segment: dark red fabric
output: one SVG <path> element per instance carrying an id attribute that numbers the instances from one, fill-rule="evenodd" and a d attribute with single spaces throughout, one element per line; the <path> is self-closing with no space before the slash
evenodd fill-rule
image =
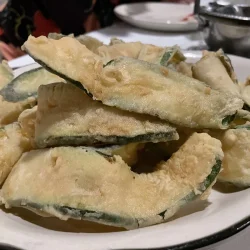
<path id="1" fill-rule="evenodd" d="M 61 32 L 60 29 L 55 22 L 50 19 L 46 19 L 42 13 L 40 12 L 42 11 L 36 11 L 34 15 L 34 23 L 35 29 L 32 33 L 33 36 L 37 37 L 43 35 L 47 36 L 49 34 L 47 33 L 54 32 L 59 33 Z"/>
<path id="2" fill-rule="evenodd" d="M 28 36 L 31 34 L 35 36 L 46 35 L 51 32 L 59 32 L 66 35 L 72 33 L 76 35 L 83 34 L 87 30 L 94 29 L 111 25 L 115 19 L 115 16 L 113 10 L 116 5 L 127 2 L 133 2 L 133 0 L 69 0 L 71 1 L 63 0 L 9 0 L 8 4 L 0 14 L 0 27 L 3 31 L 0 35 L 0 39 L 7 43 L 11 43 L 17 46 L 21 46 L 26 41 Z M 88 27 L 84 27 L 87 25 L 88 23 Z M 90 25 L 92 23 L 95 25 Z"/>

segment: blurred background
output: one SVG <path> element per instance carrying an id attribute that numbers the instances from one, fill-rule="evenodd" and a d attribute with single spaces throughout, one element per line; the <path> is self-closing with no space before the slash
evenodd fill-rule
<path id="1" fill-rule="evenodd" d="M 115 23 L 117 19 L 114 13 L 114 8 L 118 5 L 125 3 L 140 2 L 144 1 L 122 0 L 86 0 L 82 1 L 78 0 L 65 1 L 55 0 L 0 0 L 0 59 L 12 60 L 25 54 L 20 50 L 20 47 L 31 33 L 34 36 L 47 35 L 51 32 L 61 33 L 66 35 L 71 34 L 77 35 L 84 34 L 91 31 L 100 29 L 111 25 Z M 160 2 L 186 4 L 188 5 L 194 4 L 194 0 L 168 0 Z M 228 0 L 227 2 L 234 4 L 250 4 L 250 0 Z M 201 5 L 206 5 L 212 1 L 206 0 L 201 0 Z M 165 10 L 167 16 L 167 5 Z M 155 3 L 160 1 L 151 1 Z"/>

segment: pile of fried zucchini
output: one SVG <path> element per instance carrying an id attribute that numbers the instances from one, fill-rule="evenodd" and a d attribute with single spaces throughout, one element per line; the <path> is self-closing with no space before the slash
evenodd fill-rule
<path id="1" fill-rule="evenodd" d="M 118 39 L 112 39 L 109 45 L 87 36 L 74 37 L 51 33 L 48 38 L 43 36 L 37 38 L 30 36 L 23 46 L 24 50 L 43 67 L 26 72 L 16 78 L 4 61 L 0 67 L 0 148 L 0 183 L 2 187 L 0 191 L 0 203 L 7 208 L 16 207 L 26 208 L 42 216 L 54 216 L 64 220 L 70 219 L 87 220 L 128 229 L 143 227 L 164 222 L 176 213 L 179 209 L 195 199 L 206 199 L 216 181 L 246 188 L 250 185 L 250 112 L 250 101 L 249 80 L 244 84 L 238 82 L 230 59 L 220 50 L 216 52 L 205 51 L 201 59 L 195 64 L 188 63 L 180 49 L 176 46 L 165 48 L 138 42 L 126 43 Z"/>

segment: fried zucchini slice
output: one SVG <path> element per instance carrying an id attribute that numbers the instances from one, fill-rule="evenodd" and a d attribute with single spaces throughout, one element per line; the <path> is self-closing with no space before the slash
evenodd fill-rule
<path id="1" fill-rule="evenodd" d="M 35 106 L 31 109 L 28 109 L 23 111 L 18 118 L 18 122 L 21 128 L 22 132 L 22 134 L 30 140 L 31 147 L 34 148 L 35 148 L 35 141 L 34 143 L 35 135 L 36 116 L 37 114 L 37 106 Z"/>
<path id="2" fill-rule="evenodd" d="M 104 104 L 118 107 L 122 109 L 141 113 L 145 113 L 157 116 L 174 124 L 188 127 L 201 128 L 226 128 L 237 110 L 241 109 L 243 105 L 243 101 L 239 98 L 213 90 L 203 83 L 168 69 L 141 61 L 129 58 L 120 58 L 105 66 L 102 72 L 100 83 L 102 91 L 97 93 L 92 87 L 85 84 L 96 98 L 101 100 Z"/>
<path id="3" fill-rule="evenodd" d="M 91 51 L 95 53 L 97 53 L 99 47 L 103 46 L 104 44 L 100 41 L 97 39 L 90 36 L 84 35 L 79 35 L 81 36 L 77 36 L 76 38 L 80 43 L 84 45 Z"/>
<path id="4" fill-rule="evenodd" d="M 97 39 L 90 36 L 84 35 L 80 35 L 75 37 L 74 34 L 65 35 L 57 33 L 49 33 L 48 36 L 48 38 L 56 40 L 58 40 L 64 37 L 69 37 L 73 38 L 77 40 L 82 44 L 86 46 L 89 50 L 95 53 L 96 53 L 98 47 L 105 45 L 102 42 Z"/>
<path id="5" fill-rule="evenodd" d="M 17 120 L 19 116 L 22 112 L 23 110 L 31 108 L 36 105 L 36 99 L 35 97 L 31 97 L 24 101 L 18 102 L 10 102 L 6 101 L 0 94 L 0 126 L 2 126 L 10 124 L 17 121 Z"/>
<path id="6" fill-rule="evenodd" d="M 124 41 L 118 38 L 114 37 L 110 39 L 110 41 L 109 45 L 111 46 L 117 44 L 126 43 Z"/>
<path id="7" fill-rule="evenodd" d="M 216 54 L 216 55 L 221 61 L 225 67 L 230 77 L 235 84 L 239 83 L 238 82 L 237 76 L 236 75 L 231 61 L 227 54 L 226 55 L 222 49 L 220 49 L 214 53 Z M 207 54 L 205 53 L 210 53 L 212 52 L 205 51 L 204 53 Z"/>
<path id="8" fill-rule="evenodd" d="M 118 156 L 108 156 L 87 148 L 60 147 L 56 148 L 32 151 L 23 155 L 7 179 L 1 191 L 1 198 L 6 207 L 24 207 L 39 213 L 48 214 L 65 220 L 69 218 L 90 220 L 100 223 L 132 229 L 164 222 L 178 211 L 180 207 L 193 200 L 198 198 L 213 185 L 220 170 L 223 155 L 220 142 L 206 134 L 194 134 L 170 160 L 161 162 L 153 173 L 147 174 L 137 174 L 131 171 L 129 166 Z"/>
<path id="9" fill-rule="evenodd" d="M 64 37 L 70 37 L 74 38 L 74 34 L 65 35 L 60 33 L 53 32 L 48 34 L 48 38 L 58 40 Z"/>
<path id="10" fill-rule="evenodd" d="M 12 80 L 13 80 L 14 76 L 12 69 L 10 68 L 7 62 L 8 61 L 3 60 L 1 64 L 0 65 L 0 89 L 1 89 L 6 85 Z"/>
<path id="11" fill-rule="evenodd" d="M 61 81 L 65 81 L 64 80 L 56 75 L 51 73 L 45 69 L 41 67 L 39 68 L 33 69 L 29 71 L 25 72 L 17 77 L 6 86 L 2 89 L 0 90 L 0 94 L 6 101 L 13 102 L 19 102 L 27 99 L 30 97 L 36 96 L 37 94 L 38 87 L 41 85 L 48 84 Z"/>
<path id="12" fill-rule="evenodd" d="M 78 86 L 81 87 L 80 79 L 85 79 L 85 81 L 94 84 L 103 68 L 103 63 L 100 57 L 89 50 L 77 40 L 73 38 L 68 37 L 64 37 L 58 40 L 49 39 L 45 36 L 41 36 L 38 38 L 34 37 L 30 35 L 28 39 L 21 48 L 33 57 L 36 58 L 36 61 L 47 69 L 51 71 L 69 81 L 71 81 Z M 67 58 L 67 64 L 59 59 L 60 58 Z M 74 64 L 74 68 L 70 68 L 71 74 L 68 74 L 67 70 L 68 69 Z M 91 96 L 91 94 L 86 90 L 87 94 Z"/>
<path id="13" fill-rule="evenodd" d="M 129 112 L 106 106 L 99 102 L 94 101 L 78 88 L 72 84 L 57 83 L 53 84 L 40 86 L 38 93 L 38 107 L 35 139 L 37 147 L 41 148 L 54 146 L 75 145 L 95 145 L 118 144 L 127 144 L 133 142 L 146 142 L 151 141 L 156 142 L 163 141 L 176 140 L 179 138 L 175 128 L 165 122 L 153 117 Z"/>
<path id="14" fill-rule="evenodd" d="M 225 92 L 241 97 L 240 93 L 240 89 L 238 85 L 233 81 L 237 81 L 235 77 L 234 71 L 229 58 L 221 51 L 216 53 L 212 52 L 206 52 L 204 56 L 197 62 L 193 65 L 192 69 L 193 77 L 208 84 L 211 88 Z"/>
<path id="15" fill-rule="evenodd" d="M 100 56 L 102 59 L 104 64 L 105 64 L 112 60 L 121 56 L 126 56 L 134 58 L 138 58 L 139 55 L 142 48 L 143 44 L 139 42 L 131 42 L 129 43 L 118 43 L 110 46 L 106 45 L 104 45 L 98 48 L 96 52 L 96 54 Z"/>
<path id="16" fill-rule="evenodd" d="M 180 62 L 180 63 L 176 65 L 176 69 L 178 73 L 179 72 L 187 76 L 192 78 L 193 77 L 192 74 L 192 68 L 193 64 L 191 63 L 187 63 L 183 61 Z"/>
<path id="17" fill-rule="evenodd" d="M 2 184 L 10 172 L 15 163 L 18 161 L 22 154 L 24 152 L 30 149 L 30 143 L 29 139 L 24 136 L 23 136 L 20 125 L 17 123 L 13 123 L 0 128 L 0 185 Z"/>
<path id="18" fill-rule="evenodd" d="M 79 43 L 70 38 L 63 38 L 57 41 L 48 39 L 44 37 L 35 38 L 31 37 L 26 41 L 23 48 L 37 61 L 43 64 L 49 69 L 57 74 L 62 76 L 77 85 L 81 85 L 89 95 L 109 106 L 114 106 L 124 110 L 152 115 L 168 121 L 172 123 L 188 127 L 213 128 L 227 128 L 229 123 L 234 117 L 236 111 L 242 108 L 243 102 L 240 98 L 219 92 L 210 88 L 205 84 L 201 82 L 183 75 L 161 66 L 130 58 L 120 58 L 112 61 L 103 68 L 101 60 Z M 67 57 L 67 64 L 63 63 Z M 70 57 L 66 56 L 69 52 Z"/>
<path id="19" fill-rule="evenodd" d="M 140 48 L 139 54 L 134 52 L 138 50 L 133 50 L 133 54 L 131 51 L 133 49 L 134 43 L 126 43 L 123 41 L 117 38 L 112 38 L 109 45 L 109 50 L 111 51 L 115 51 L 114 54 L 116 56 L 112 57 L 113 56 L 106 57 L 106 59 L 112 60 L 121 56 L 126 56 L 145 61 L 157 64 L 160 64 L 164 66 L 174 65 L 174 66 L 181 61 L 183 61 L 186 59 L 185 57 L 178 46 L 166 47 L 167 48 L 156 46 L 157 45 L 148 44 L 136 43 L 138 49 Z M 118 50 L 116 49 L 120 47 L 123 49 L 121 51 L 117 51 Z M 126 53 L 124 52 L 124 48 L 128 52 Z M 123 44 L 122 46 L 119 44 Z M 101 55 L 100 53 L 101 57 L 104 57 Z M 118 45 L 120 46 L 115 46 Z"/>
<path id="20" fill-rule="evenodd" d="M 103 59 L 104 63 L 106 63 L 121 56 L 125 56 L 145 61 L 166 66 L 170 66 L 175 67 L 176 64 L 186 59 L 185 57 L 177 46 L 170 47 L 166 47 L 166 48 L 153 45 L 149 44 L 143 44 L 139 42 L 132 42 L 126 43 L 118 41 L 113 44 L 109 46 L 103 46 L 98 48 L 97 53 Z"/>
<path id="21" fill-rule="evenodd" d="M 160 61 L 160 65 L 167 67 L 171 67 L 170 66 L 175 69 L 177 64 L 181 62 L 186 60 L 186 58 L 183 54 L 178 46 L 174 46 L 170 47 L 165 47 L 163 55 Z"/>
<path id="22" fill-rule="evenodd" d="M 144 44 L 141 49 L 140 53 L 137 59 L 145 61 L 156 64 L 162 65 L 162 66 L 175 68 L 177 63 L 178 63 L 185 60 L 186 59 L 185 57 L 177 46 L 162 48 L 164 47 L 161 47 L 149 44 Z"/>
<path id="23" fill-rule="evenodd" d="M 138 57 L 133 57 L 136 59 L 137 59 L 153 63 L 160 64 L 162 58 L 164 54 L 165 50 L 163 47 L 159 47 L 154 45 L 148 44 L 143 44 L 142 46 L 139 54 Z"/>
<path id="24" fill-rule="evenodd" d="M 103 59 L 104 63 L 106 63 L 121 56 L 125 56 L 145 61 L 157 64 L 160 64 L 166 67 L 170 65 L 174 67 L 178 63 L 186 59 L 185 57 L 177 46 L 169 47 L 165 47 L 167 48 L 157 46 L 150 44 L 143 44 L 139 42 L 130 42 L 126 43 L 118 39 L 113 39 L 108 47 L 105 45 L 97 49 L 97 54 Z"/>
<path id="25" fill-rule="evenodd" d="M 21 112 L 26 109 L 32 108 L 36 104 L 37 88 L 42 84 L 49 84 L 54 82 L 65 81 L 57 76 L 40 67 L 41 68 L 34 69 L 26 72 L 20 75 L 13 80 L 2 89 L 0 91 L 0 124 L 5 125 L 16 121 Z"/>
<path id="26" fill-rule="evenodd" d="M 224 154 L 223 164 L 223 168 L 222 172 L 218 175 L 218 181 L 235 184 L 235 186 L 242 187 L 250 187 L 250 124 L 245 126 L 240 126 L 235 129 L 230 129 L 224 132 L 220 131 L 216 133 L 210 134 L 219 139 L 222 143 L 222 147 Z"/>

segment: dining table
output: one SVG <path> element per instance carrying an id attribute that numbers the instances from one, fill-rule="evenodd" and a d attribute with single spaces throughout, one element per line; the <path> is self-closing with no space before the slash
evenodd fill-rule
<path id="1" fill-rule="evenodd" d="M 189 51 L 200 51 L 207 48 L 203 40 L 202 33 L 200 30 L 189 32 L 159 32 L 148 30 L 140 29 L 129 25 L 122 22 L 117 22 L 112 26 L 88 33 L 87 35 L 94 37 L 108 44 L 111 38 L 116 37 L 123 40 L 127 42 L 134 41 L 140 41 L 144 43 L 148 43 L 161 46 L 172 46 L 178 44 L 182 50 Z M 209 246 L 203 248 L 201 249 L 220 250 L 246 250 L 250 249 L 250 226 L 235 235 Z M 29 56 L 25 56 L 21 59 L 17 59 L 13 60 L 9 63 L 12 68 L 16 68 L 24 65 L 21 64 L 30 64 L 33 60 Z"/>

